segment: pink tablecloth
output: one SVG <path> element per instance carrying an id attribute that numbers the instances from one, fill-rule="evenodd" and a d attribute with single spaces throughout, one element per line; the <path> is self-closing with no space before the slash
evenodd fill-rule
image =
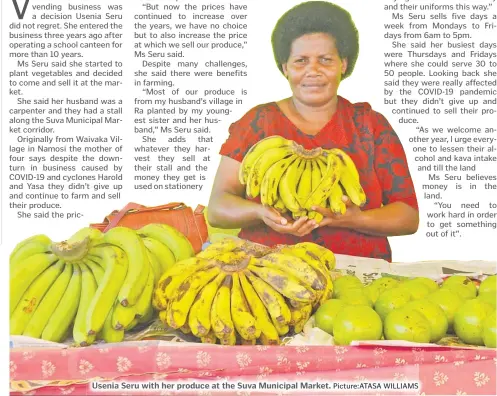
<path id="1" fill-rule="evenodd" d="M 97 346 L 75 349 L 12 349 L 10 360 L 11 390 L 30 390 L 23 395 L 87 395 L 130 395 L 138 393 L 131 391 L 121 391 L 112 393 L 90 390 L 90 380 L 107 379 L 134 381 L 169 381 L 181 379 L 243 381 L 316 381 L 321 382 L 342 380 L 347 381 L 396 381 L 421 380 L 421 388 L 413 394 L 428 395 L 496 395 L 497 350 L 484 349 L 420 348 L 366 346 L 356 347 L 289 347 L 242 346 L 226 347 L 204 344 L 161 345 L 156 341 L 131 345 L 111 346 Z M 140 394 L 173 395 L 177 394 L 202 395 L 219 394 L 214 392 L 196 391 L 186 393 L 158 390 Z M 250 395 L 251 391 L 234 391 L 222 394 Z M 298 392 L 293 394 L 314 394 L 311 392 Z M 379 395 L 383 393 L 377 391 L 368 394 Z M 13 391 L 13 395 L 22 394 Z M 268 392 L 264 394 L 279 394 Z"/>

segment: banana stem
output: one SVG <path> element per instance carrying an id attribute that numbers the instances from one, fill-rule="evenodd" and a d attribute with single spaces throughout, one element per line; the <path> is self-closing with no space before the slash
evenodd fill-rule
<path id="1" fill-rule="evenodd" d="M 90 248 L 90 239 L 88 237 L 83 240 L 71 243 L 67 241 L 57 242 L 52 243 L 51 247 L 54 254 L 67 262 L 71 262 L 80 260 L 86 257 Z"/>

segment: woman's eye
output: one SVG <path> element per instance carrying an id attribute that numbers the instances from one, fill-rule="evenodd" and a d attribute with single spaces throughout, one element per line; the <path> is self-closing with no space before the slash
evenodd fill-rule
<path id="1" fill-rule="evenodd" d="M 322 58 L 322 62 L 325 63 L 330 63 L 334 60 L 331 58 Z"/>
<path id="2" fill-rule="evenodd" d="M 305 63 L 306 60 L 303 58 L 298 58 L 300 59 L 296 59 L 296 63 Z"/>

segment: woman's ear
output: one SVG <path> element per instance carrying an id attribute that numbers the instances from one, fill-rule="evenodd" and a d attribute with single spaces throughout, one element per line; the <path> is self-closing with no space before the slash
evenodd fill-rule
<path id="1" fill-rule="evenodd" d="M 286 78 L 288 78 L 288 72 L 286 64 L 287 63 L 283 64 L 282 65 L 282 70 L 285 77 Z"/>
<path id="2" fill-rule="evenodd" d="M 341 74 L 344 75 L 347 70 L 348 64 L 348 59 L 343 57 L 342 62 Z"/>

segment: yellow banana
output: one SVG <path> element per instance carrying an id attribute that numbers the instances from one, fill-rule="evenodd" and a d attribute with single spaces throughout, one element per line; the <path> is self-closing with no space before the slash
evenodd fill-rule
<path id="1" fill-rule="evenodd" d="M 233 346 L 237 344 L 236 343 L 237 340 L 235 331 L 232 331 L 227 337 L 223 338 L 220 339 L 220 344 L 223 345 L 229 345 Z"/>
<path id="2" fill-rule="evenodd" d="M 176 329 L 182 327 L 185 323 L 194 300 L 200 290 L 221 272 L 220 268 L 218 266 L 202 271 L 198 271 L 189 277 L 185 279 L 186 280 L 179 285 L 176 296 L 171 301 L 171 308 L 169 311 L 168 322 L 169 326 Z"/>
<path id="3" fill-rule="evenodd" d="M 321 181 L 308 197 L 303 206 L 307 209 L 311 209 L 312 206 L 318 206 L 325 202 L 331 194 L 331 190 L 334 184 L 338 183 L 339 178 L 341 173 L 341 166 L 336 156 L 329 154 L 327 158 L 327 166 L 326 173 L 322 175 Z"/>
<path id="4" fill-rule="evenodd" d="M 150 265 L 147 254 L 146 248 L 138 234 L 132 229 L 124 227 L 115 227 L 106 232 L 104 238 L 105 243 L 114 245 L 122 249 L 128 257 L 128 268 L 125 279 L 118 293 L 118 300 L 124 307 L 134 305 L 142 291 L 147 281 Z"/>
<path id="5" fill-rule="evenodd" d="M 64 262 L 59 260 L 53 265 L 48 268 L 37 277 L 31 284 L 23 295 L 20 301 L 13 312 L 10 318 L 10 334 L 15 335 L 22 335 L 27 325 L 44 296 L 58 277 L 63 269 L 64 265 Z"/>
<path id="6" fill-rule="evenodd" d="M 269 313 L 270 317 L 282 325 L 290 323 L 291 317 L 291 312 L 282 295 L 279 293 L 271 286 L 263 280 L 256 276 L 250 270 L 245 270 L 244 273 L 247 278 L 250 282 L 257 294 Z"/>
<path id="7" fill-rule="evenodd" d="M 80 261 L 87 266 L 91 271 L 98 285 L 100 284 L 103 277 L 104 277 L 105 271 L 103 267 L 99 265 L 96 261 L 94 261 L 88 256 L 84 259 Z"/>
<path id="8" fill-rule="evenodd" d="M 342 199 L 344 194 L 340 185 L 340 183 L 336 183 L 332 188 L 331 193 L 329 197 L 329 204 L 331 211 L 337 214 L 344 214 L 346 211 L 346 206 Z"/>
<path id="9" fill-rule="evenodd" d="M 313 255 L 323 263 L 330 270 L 335 269 L 336 259 L 333 253 L 328 249 L 324 247 L 314 243 L 310 242 L 302 242 L 293 246 L 297 247 L 302 247 L 308 251 L 309 253 Z"/>
<path id="10" fill-rule="evenodd" d="M 259 195 L 264 175 L 271 166 L 279 161 L 292 156 L 294 153 L 294 148 L 290 146 L 270 149 L 261 154 L 250 171 L 246 187 L 246 195 L 250 198 L 254 198 Z"/>
<path id="11" fill-rule="evenodd" d="M 304 204 L 312 191 L 312 160 L 305 160 L 303 161 L 305 164 L 304 169 L 298 182 L 297 188 L 296 192 L 298 193 L 296 197 L 299 204 L 303 208 Z"/>
<path id="12" fill-rule="evenodd" d="M 213 331 L 211 329 L 205 336 L 201 336 L 200 338 L 202 343 L 216 344 L 217 342 L 217 338 Z"/>
<path id="13" fill-rule="evenodd" d="M 257 339 L 260 335 L 260 329 L 257 329 L 255 325 L 256 320 L 255 319 L 251 312 L 240 284 L 239 276 L 237 273 L 233 273 L 232 277 L 233 283 L 231 293 L 231 314 L 235 328 L 243 339 L 248 340 Z"/>
<path id="14" fill-rule="evenodd" d="M 248 150 L 243 159 L 239 169 L 239 180 L 242 185 L 247 184 L 248 177 L 251 170 L 254 165 L 260 156 L 262 154 L 268 150 L 275 148 L 283 147 L 293 145 L 292 141 L 286 139 L 281 136 L 276 135 L 272 135 L 265 138 L 261 140 L 255 144 Z"/>
<path id="15" fill-rule="evenodd" d="M 211 321 L 210 316 L 212 304 L 217 291 L 227 275 L 224 272 L 217 274 L 216 278 L 209 283 L 200 291 L 191 307 L 188 319 L 189 326 L 195 336 L 200 337 L 206 337 L 211 330 Z"/>
<path id="16" fill-rule="evenodd" d="M 74 263 L 72 277 L 64 293 L 57 306 L 51 315 L 42 333 L 41 338 L 45 340 L 57 342 L 63 341 L 63 338 L 69 329 L 77 313 L 81 294 L 82 278 L 80 267 Z"/>
<path id="17" fill-rule="evenodd" d="M 308 304 L 298 310 L 300 310 L 300 317 L 294 324 L 294 332 L 297 334 L 301 332 L 309 319 L 312 313 L 312 304 Z"/>
<path id="18" fill-rule="evenodd" d="M 234 326 L 231 315 L 230 302 L 231 283 L 232 281 L 231 276 L 227 276 L 217 291 L 212 304 L 211 311 L 211 327 L 215 335 L 222 341 L 230 337 L 234 330 Z"/>
<path id="19" fill-rule="evenodd" d="M 298 202 L 296 197 L 297 193 L 296 191 L 297 183 L 304 169 L 305 165 L 305 160 L 297 159 L 287 169 L 282 176 L 279 185 L 278 189 L 279 195 L 285 206 L 289 210 L 293 213 L 300 213 L 302 209 Z"/>
<path id="20" fill-rule="evenodd" d="M 166 300 L 171 300 L 176 295 L 179 285 L 187 278 L 194 273 L 214 266 L 214 262 L 203 259 L 193 257 L 176 263 L 175 266 L 168 271 L 161 277 L 155 290 L 155 294 L 157 294 L 158 301 Z"/>
<path id="21" fill-rule="evenodd" d="M 294 154 L 275 163 L 270 167 L 264 175 L 262 180 L 261 193 L 261 202 L 262 204 L 271 206 L 275 204 L 278 199 L 278 186 L 280 181 L 283 174 L 286 170 L 298 157 Z"/>
<path id="22" fill-rule="evenodd" d="M 288 210 L 285 205 L 282 199 L 278 195 L 278 198 L 276 202 L 274 203 L 273 207 L 281 213 L 287 213 L 288 211 Z"/>
<path id="23" fill-rule="evenodd" d="M 255 319 L 256 330 L 261 332 L 259 338 L 266 341 L 264 343 L 266 345 L 272 344 L 277 345 L 279 344 L 279 335 L 275 327 L 272 322 L 264 304 L 251 284 L 247 279 L 244 273 L 239 273 L 239 281 L 248 304 Z"/>
<path id="24" fill-rule="evenodd" d="M 51 315 L 54 311 L 61 300 L 70 281 L 73 272 L 73 268 L 71 264 L 65 264 L 63 271 L 57 278 L 40 302 L 38 306 L 24 329 L 23 335 L 35 338 L 41 338 L 42 333 Z"/>
<path id="25" fill-rule="evenodd" d="M 290 299 L 301 302 L 314 302 L 316 298 L 314 291 L 297 278 L 280 269 L 268 267 L 261 267 L 249 264 L 248 269 L 272 287 L 282 295 Z"/>
<path id="26" fill-rule="evenodd" d="M 106 317 L 100 334 L 103 340 L 107 343 L 112 343 L 121 342 L 124 338 L 124 328 L 117 330 L 113 328 L 112 323 L 113 310 L 120 306 L 119 302 L 116 301 L 113 307 L 109 312 Z"/>
<path id="27" fill-rule="evenodd" d="M 325 286 L 320 279 L 318 274 L 315 269 L 306 262 L 299 258 L 282 252 L 279 253 L 271 253 L 263 257 L 256 259 L 252 259 L 250 263 L 254 265 L 278 269 L 296 277 L 314 290 L 323 290 Z"/>
<path id="28" fill-rule="evenodd" d="M 38 253 L 24 259 L 13 268 L 10 275 L 10 315 L 11 315 L 24 294 L 32 282 L 44 271 L 58 260 L 57 256 L 53 254 L 42 253 Z"/>
<path id="29" fill-rule="evenodd" d="M 319 162 L 318 158 L 314 158 L 316 159 L 311 160 L 311 192 L 317 188 L 321 181 L 322 176 L 320 167 L 318 163 Z M 309 219 L 314 219 L 318 224 L 323 219 L 323 215 L 315 211 L 310 210 L 308 214 Z M 326 207 L 325 203 L 322 203 L 318 206 Z M 308 195 L 310 195 L 310 191 L 309 193 Z"/>
<path id="30" fill-rule="evenodd" d="M 364 206 L 366 202 L 367 198 L 365 193 L 361 185 L 352 175 L 348 170 L 342 172 L 340 179 L 340 183 L 347 195 L 351 202 L 360 207 Z"/>
<path id="31" fill-rule="evenodd" d="M 164 244 L 153 238 L 143 237 L 142 240 L 144 244 L 149 251 L 154 254 L 161 268 L 159 277 L 158 276 L 157 281 L 160 279 L 160 276 L 175 265 L 176 261 L 175 257 L 171 250 Z"/>
<path id="32" fill-rule="evenodd" d="M 191 244 L 187 238 L 179 231 L 174 227 L 164 224 L 149 224 L 136 231 L 139 235 L 155 239 L 167 246 L 172 252 L 177 262 L 194 256 L 195 253 Z"/>
<path id="33" fill-rule="evenodd" d="M 117 298 L 120 289 L 126 277 L 128 266 L 128 259 L 124 251 L 116 246 L 110 245 L 102 245 L 91 249 L 87 258 L 84 262 L 91 268 L 97 281 L 98 288 L 88 308 L 87 320 L 85 326 L 87 334 L 93 335 L 101 330 L 107 317 L 113 306 Z M 90 260 L 97 264 L 104 269 L 103 274 L 91 265 Z"/>
<path id="34" fill-rule="evenodd" d="M 22 241 L 15 246 L 9 257 L 9 263 L 11 272 L 13 268 L 25 259 L 35 254 L 44 253 L 51 253 L 51 246 L 52 242 L 48 236 L 42 234 L 33 236 Z"/>
<path id="35" fill-rule="evenodd" d="M 95 335 L 88 335 L 86 328 L 86 322 L 89 306 L 97 290 L 97 283 L 89 267 L 82 263 L 79 264 L 82 275 L 81 291 L 81 295 L 76 316 L 75 319 L 73 329 L 73 338 L 77 346 L 84 346 L 91 345 L 95 339 Z"/>
<path id="36" fill-rule="evenodd" d="M 136 316 L 131 323 L 126 327 L 124 328 L 124 332 L 130 331 L 131 330 L 135 328 L 139 323 L 139 320 Z"/>
<path id="37" fill-rule="evenodd" d="M 359 173 L 354 162 L 349 155 L 342 150 L 337 148 L 333 148 L 335 149 L 326 150 L 336 155 L 340 160 L 344 168 L 349 170 L 353 178 L 358 182 L 360 182 L 360 178 Z"/>
<path id="38" fill-rule="evenodd" d="M 156 316 L 156 314 L 152 304 L 150 304 L 147 309 L 145 313 L 142 317 L 138 318 L 138 322 L 141 323 L 147 323 L 152 321 Z"/>
<path id="39" fill-rule="evenodd" d="M 245 245 L 247 241 L 237 238 L 225 238 L 210 245 L 205 249 L 197 254 L 197 258 L 211 259 L 223 253 L 230 252 Z"/>
<path id="40" fill-rule="evenodd" d="M 287 324 L 282 324 L 277 321 L 273 318 L 271 318 L 273 324 L 279 336 L 283 336 L 287 334 L 290 330 L 289 325 Z"/>

